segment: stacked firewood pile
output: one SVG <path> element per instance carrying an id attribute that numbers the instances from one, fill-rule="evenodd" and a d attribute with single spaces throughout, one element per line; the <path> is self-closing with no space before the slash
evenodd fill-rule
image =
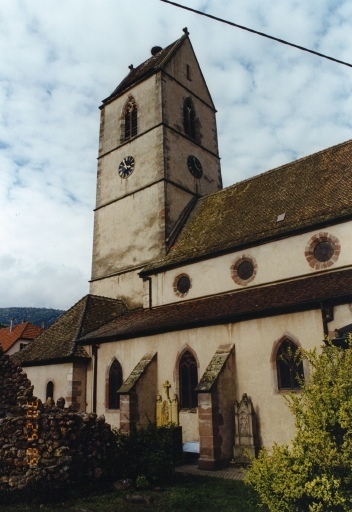
<path id="1" fill-rule="evenodd" d="M 21 407 L 32 394 L 33 388 L 25 373 L 23 372 L 21 367 L 12 364 L 8 355 L 4 355 L 0 346 L 0 419 L 13 414 L 21 414 Z"/>
<path id="2" fill-rule="evenodd" d="M 48 488 L 60 489 L 63 485 L 96 480 L 106 476 L 107 462 L 113 450 L 114 438 L 110 427 L 103 416 L 99 417 L 95 414 L 78 413 L 66 408 L 64 398 L 58 399 L 56 405 L 51 398 L 44 404 L 33 396 L 33 387 L 20 367 L 13 366 L 10 360 L 0 352 L 0 398 L 1 402 L 0 431 L 0 490 L 29 488 L 33 486 L 44 485 Z"/>

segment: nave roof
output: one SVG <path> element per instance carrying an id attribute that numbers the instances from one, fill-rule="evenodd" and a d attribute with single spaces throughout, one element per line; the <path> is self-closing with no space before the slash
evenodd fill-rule
<path id="1" fill-rule="evenodd" d="M 264 243 L 271 240 L 341 222 L 352 218 L 352 196 L 349 192 L 352 188 L 352 140 L 343 143 L 248 179 L 198 200 L 176 240 L 165 258 L 152 262 L 141 272 L 142 276 L 185 263 L 211 257 L 217 254 L 237 250 Z"/>

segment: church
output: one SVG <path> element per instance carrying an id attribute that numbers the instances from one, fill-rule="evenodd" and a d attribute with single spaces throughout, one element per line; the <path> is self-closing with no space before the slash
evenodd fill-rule
<path id="1" fill-rule="evenodd" d="M 109 424 L 128 433 L 132 426 L 152 421 L 160 424 L 175 423 L 181 427 L 183 443 L 197 453 L 199 469 L 215 469 L 241 457 L 241 449 L 246 446 L 255 453 L 258 448 L 289 442 L 294 433 L 294 420 L 284 400 L 286 393 L 300 393 L 302 379 L 309 379 L 309 366 L 294 357 L 297 350 L 322 346 L 325 335 L 339 341 L 352 329 L 352 140 L 243 181 L 223 189 L 217 139 L 216 110 L 192 46 L 187 28 L 180 39 L 165 48 L 152 47 L 151 56 L 137 67 L 130 66 L 130 72 L 100 106 L 101 111 L 92 266 L 90 292 L 15 357 L 20 362 L 34 386 L 34 394 L 42 400 L 63 397 L 74 409 L 103 414 Z"/>

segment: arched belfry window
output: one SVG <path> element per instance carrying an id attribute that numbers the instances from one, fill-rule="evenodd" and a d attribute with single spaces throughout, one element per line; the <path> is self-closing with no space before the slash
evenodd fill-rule
<path id="1" fill-rule="evenodd" d="M 196 117 L 194 105 L 192 99 L 188 97 L 184 99 L 183 110 L 183 116 L 184 130 L 186 134 L 190 137 L 194 139 L 196 138 Z"/>
<path id="2" fill-rule="evenodd" d="M 124 112 L 124 140 L 127 140 L 137 135 L 138 130 L 137 127 L 137 106 L 134 98 L 131 95 L 125 105 Z"/>
<path id="3" fill-rule="evenodd" d="M 52 381 L 48 381 L 47 385 L 46 386 L 46 401 L 49 398 L 54 398 L 54 383 Z"/>
<path id="4" fill-rule="evenodd" d="M 278 349 L 276 357 L 276 364 L 279 390 L 290 390 L 301 389 L 301 381 L 304 377 L 303 363 L 299 356 L 297 359 L 297 354 L 298 346 L 291 340 L 287 338 L 283 340 Z"/>
<path id="5" fill-rule="evenodd" d="M 196 408 L 198 404 L 198 400 L 197 393 L 195 389 L 198 383 L 198 376 L 197 363 L 195 358 L 190 351 L 185 351 L 180 360 L 179 367 L 179 376 L 180 398 L 180 405 L 181 409 L 189 409 Z"/>
<path id="6" fill-rule="evenodd" d="M 117 393 L 118 389 L 122 386 L 123 382 L 122 368 L 119 362 L 115 359 L 110 367 L 109 374 L 109 383 L 108 406 L 109 409 L 120 409 L 120 397 Z"/>

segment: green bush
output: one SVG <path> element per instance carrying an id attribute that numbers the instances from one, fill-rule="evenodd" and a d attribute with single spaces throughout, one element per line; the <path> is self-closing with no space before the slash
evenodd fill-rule
<path id="1" fill-rule="evenodd" d="M 346 348 L 335 347 L 329 340 L 322 350 L 302 351 L 300 356 L 306 360 L 311 370 L 311 377 L 302 383 L 302 392 L 298 394 L 291 394 L 285 397 L 289 407 L 295 417 L 296 434 L 290 446 L 274 446 L 271 453 L 263 449 L 248 471 L 245 481 L 253 486 L 259 494 L 262 502 L 267 505 L 271 512 L 300 512 L 307 511 L 314 512 L 323 511 L 336 512 L 352 510 L 352 339 L 350 335 Z"/>

